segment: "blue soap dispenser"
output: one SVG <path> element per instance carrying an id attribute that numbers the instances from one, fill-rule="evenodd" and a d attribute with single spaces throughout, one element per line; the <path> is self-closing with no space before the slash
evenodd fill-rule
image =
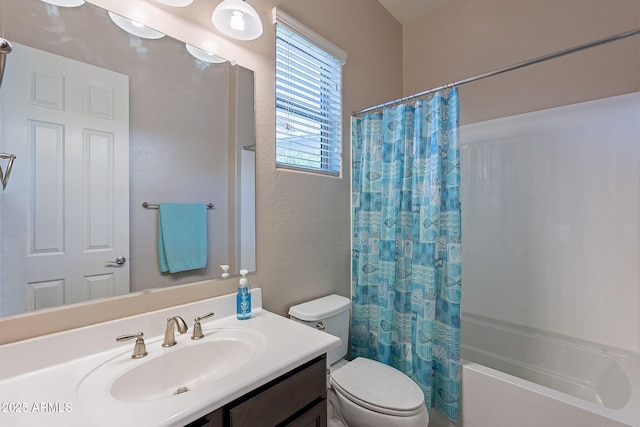
<path id="1" fill-rule="evenodd" d="M 247 278 L 245 277 L 248 272 L 247 270 L 240 270 L 240 273 L 242 276 L 239 282 L 238 290 L 237 295 L 237 318 L 240 320 L 245 320 L 251 318 L 251 293 Z"/>

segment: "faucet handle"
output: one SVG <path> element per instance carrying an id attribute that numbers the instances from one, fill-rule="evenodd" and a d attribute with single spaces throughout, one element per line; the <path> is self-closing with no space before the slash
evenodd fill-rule
<path id="1" fill-rule="evenodd" d="M 196 340 L 200 339 L 204 336 L 200 322 L 203 318 L 204 319 L 214 316 L 214 312 L 211 312 L 204 315 L 195 318 L 194 320 L 195 322 L 191 339 Z"/>
<path id="2" fill-rule="evenodd" d="M 135 338 L 136 340 L 133 353 L 130 358 L 136 359 L 141 358 L 147 355 L 146 346 L 144 342 L 143 336 L 143 332 L 139 332 L 136 334 L 124 335 L 116 337 L 116 341 L 119 342 L 130 340 Z"/>

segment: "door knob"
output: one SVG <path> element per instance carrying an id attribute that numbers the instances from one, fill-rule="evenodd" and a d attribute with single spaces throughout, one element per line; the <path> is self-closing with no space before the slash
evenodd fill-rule
<path id="1" fill-rule="evenodd" d="M 107 264 L 111 264 L 122 265 L 126 263 L 126 257 L 122 256 L 115 258 L 115 261 L 107 261 Z"/>

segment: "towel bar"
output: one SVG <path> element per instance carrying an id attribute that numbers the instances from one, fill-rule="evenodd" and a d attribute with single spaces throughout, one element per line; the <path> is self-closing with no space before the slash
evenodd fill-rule
<path id="1" fill-rule="evenodd" d="M 141 206 L 147 209 L 157 209 L 159 208 L 159 204 L 151 204 L 147 202 L 143 202 Z M 205 206 L 207 206 L 207 209 L 213 209 L 215 208 L 214 204 L 210 203 L 209 203 Z"/>

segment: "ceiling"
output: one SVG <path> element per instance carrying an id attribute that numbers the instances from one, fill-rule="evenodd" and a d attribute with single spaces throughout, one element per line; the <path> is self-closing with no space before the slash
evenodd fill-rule
<path id="1" fill-rule="evenodd" d="M 396 19 L 398 21 L 403 25 L 423 16 L 436 9 L 454 1 L 455 0 L 378 0 Z"/>

